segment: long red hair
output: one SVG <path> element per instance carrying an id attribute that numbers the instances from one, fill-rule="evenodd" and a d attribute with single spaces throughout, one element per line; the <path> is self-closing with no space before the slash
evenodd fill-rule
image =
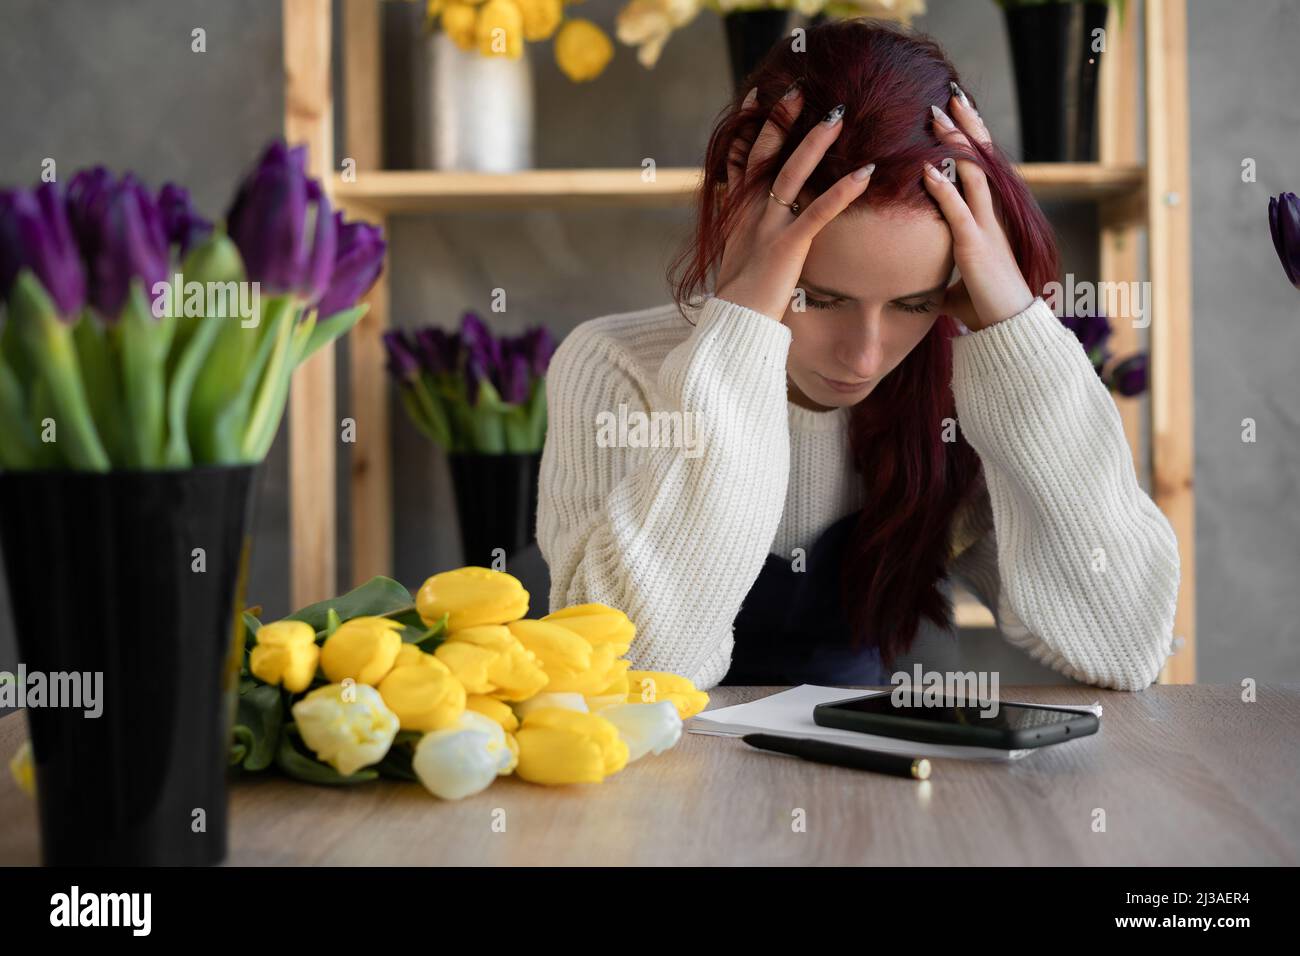
<path id="1" fill-rule="evenodd" d="M 858 208 L 911 210 L 942 215 L 920 178 L 925 160 L 942 170 L 955 151 L 938 140 L 931 124 L 930 104 L 946 109 L 954 80 L 975 100 L 936 41 L 868 18 L 828 20 L 807 30 L 802 52 L 791 41 L 776 44 L 719 116 L 707 146 L 694 236 L 670 265 L 668 276 L 678 305 L 697 300 L 720 261 L 724 242 L 745 204 L 764 194 L 799 141 L 835 104 L 845 104 L 844 127 L 804 187 L 815 197 L 852 171 L 871 161 L 877 165 L 867 190 L 846 213 Z M 955 428 L 951 340 L 959 331 L 952 317 L 940 315 L 924 340 L 850 412 L 851 451 L 866 492 L 841 571 L 841 585 L 856 647 L 877 647 L 887 668 L 911 647 L 923 616 L 944 629 L 952 627 L 952 606 L 940 588 L 951 551 L 954 517 L 981 488 L 980 459 Z M 1029 287 L 1039 293 L 1058 275 L 1059 261 L 1053 230 L 1011 161 L 999 149 L 976 144 L 965 154 L 983 169 L 1012 250 Z M 774 156 L 743 178 L 733 196 L 726 188 L 729 149 L 735 138 L 752 145 L 777 100 L 797 79 L 803 92 L 803 109 L 793 123 L 780 122 L 784 143 Z M 752 86 L 758 89 L 758 109 L 741 113 L 743 97 Z M 944 441 L 945 431 L 955 431 L 955 440 Z"/>

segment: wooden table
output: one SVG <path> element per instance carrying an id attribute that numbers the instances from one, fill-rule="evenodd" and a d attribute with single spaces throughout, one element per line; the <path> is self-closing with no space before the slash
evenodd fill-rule
<path id="1" fill-rule="evenodd" d="M 1102 702 L 1104 710 L 1100 734 L 1056 746 L 1012 764 L 935 760 L 932 780 L 923 783 L 816 764 L 754 750 L 736 739 L 687 733 L 669 753 L 644 758 L 601 784 L 547 788 L 504 777 L 485 792 L 459 802 L 440 802 L 417 784 L 385 781 L 336 790 L 275 778 L 239 782 L 233 788 L 230 864 L 324 864 L 468 865 L 607 864 L 675 865 L 1272 864 L 1300 864 L 1300 761 L 1300 685 L 1260 687 L 1256 704 L 1243 703 L 1232 685 L 1156 686 L 1137 694 L 1082 687 L 1003 687 L 1001 698 L 1066 704 Z M 0 783 L 0 865 L 39 863 L 36 809 L 5 771 Z M 26 735 L 25 720 L 16 713 L 0 720 L 0 758 L 5 764 Z M 721 688 L 712 691 L 710 709 L 761 697 L 780 688 Z M 1093 832 L 1097 809 L 1105 811 L 1105 832 Z"/>

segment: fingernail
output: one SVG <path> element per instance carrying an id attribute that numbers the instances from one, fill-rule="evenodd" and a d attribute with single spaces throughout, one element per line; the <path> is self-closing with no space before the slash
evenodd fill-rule
<path id="1" fill-rule="evenodd" d="M 937 122 L 945 128 L 951 130 L 956 129 L 955 125 L 951 119 L 944 111 L 935 105 L 931 104 L 932 115 Z"/>
<path id="2" fill-rule="evenodd" d="M 845 108 L 845 104 L 839 104 L 826 114 L 822 122 L 828 126 L 832 126 L 839 122 L 844 114 Z"/>
<path id="3" fill-rule="evenodd" d="M 954 81 L 950 81 L 950 88 L 955 96 L 959 99 L 961 103 L 977 115 L 978 113 L 960 86 Z"/>
<path id="4" fill-rule="evenodd" d="M 799 84 L 798 80 L 797 80 L 791 84 L 782 96 L 782 100 L 788 100 L 793 98 L 796 94 L 798 90 Z"/>
<path id="5" fill-rule="evenodd" d="M 852 173 L 852 179 L 859 182 L 871 175 L 876 167 L 876 164 L 872 163 L 857 170 Z"/>
<path id="6" fill-rule="evenodd" d="M 940 183 L 943 179 L 943 176 L 933 165 L 928 162 L 923 163 L 925 174 L 935 181 Z"/>
<path id="7" fill-rule="evenodd" d="M 757 87 L 753 87 L 748 93 L 742 104 L 742 109 L 748 109 L 754 104 L 757 98 Z"/>

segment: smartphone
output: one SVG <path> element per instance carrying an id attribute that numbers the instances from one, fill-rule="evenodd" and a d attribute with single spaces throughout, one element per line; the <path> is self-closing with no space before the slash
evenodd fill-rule
<path id="1" fill-rule="evenodd" d="M 936 706 L 932 699 L 927 705 L 920 690 L 905 692 L 896 703 L 892 691 L 814 706 L 814 722 L 818 725 L 922 742 L 979 746 L 1001 749 L 1021 749 L 1034 748 L 1096 733 L 1100 723 L 1098 717 L 1090 712 L 1044 708 L 1029 704 L 1013 704 L 1001 702 L 957 702 L 949 698 Z"/>

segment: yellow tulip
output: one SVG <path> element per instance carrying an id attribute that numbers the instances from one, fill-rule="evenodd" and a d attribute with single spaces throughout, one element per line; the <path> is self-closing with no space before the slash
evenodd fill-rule
<path id="1" fill-rule="evenodd" d="M 9 767 L 12 777 L 20 788 L 30 797 L 35 797 L 36 790 L 34 766 L 30 741 L 24 741 L 9 762 Z"/>
<path id="2" fill-rule="evenodd" d="M 564 627 L 539 621 L 523 619 L 509 623 L 507 627 L 526 649 L 534 653 L 548 676 L 547 691 L 557 693 L 572 692 L 585 693 L 597 678 L 591 675 L 594 649 L 585 639 Z"/>
<path id="3" fill-rule="evenodd" d="M 629 750 L 614 724 L 598 715 L 559 708 L 544 708 L 528 712 L 515 736 L 519 749 L 518 776 L 531 782 L 550 785 L 600 781 L 623 768 L 628 761 Z"/>
<path id="4" fill-rule="evenodd" d="M 455 678 L 449 668 L 435 657 L 416 650 L 417 661 L 408 654 L 406 664 L 394 667 L 377 688 L 387 707 L 397 715 L 402 730 L 435 731 L 454 725 L 467 706 L 465 687 Z"/>
<path id="5" fill-rule="evenodd" d="M 630 671 L 627 675 L 629 682 L 628 703 L 651 703 L 667 700 L 674 704 L 682 720 L 688 719 L 704 710 L 708 703 L 708 694 L 698 690 L 690 680 L 684 677 L 666 672 L 642 671 Z"/>
<path id="6" fill-rule="evenodd" d="M 484 694 L 468 694 L 466 704 L 466 709 L 475 711 L 493 720 L 501 726 L 503 730 L 511 734 L 518 729 L 519 721 L 510 705 L 505 702 Z"/>
<path id="7" fill-rule="evenodd" d="M 318 759 L 333 766 L 341 775 L 350 775 L 362 767 L 380 762 L 387 753 L 399 728 L 399 719 L 388 709 L 376 688 L 363 684 L 344 687 L 339 684 L 329 684 L 316 689 L 294 704 L 291 710 L 302 740 L 315 754 Z"/>
<path id="8" fill-rule="evenodd" d="M 628 677 L 630 662 L 625 659 L 616 659 L 609 672 L 609 679 L 607 685 L 596 693 L 586 695 L 586 700 L 589 710 L 596 711 L 608 706 L 625 703 L 629 700 L 630 684 Z"/>
<path id="9" fill-rule="evenodd" d="M 403 642 L 393 662 L 393 670 L 402 667 L 433 663 L 437 665 L 436 659 L 430 654 L 425 652 L 418 646 L 412 643 Z"/>
<path id="10" fill-rule="evenodd" d="M 580 634 L 594 646 L 605 643 L 614 644 L 619 656 L 627 653 L 635 635 L 635 626 L 623 611 L 598 603 L 588 603 L 564 608 L 547 615 L 540 620 L 561 625 Z"/>
<path id="11" fill-rule="evenodd" d="M 489 674 L 499 655 L 495 650 L 478 646 L 467 641 L 446 641 L 434 651 L 435 657 L 447 666 L 469 693 L 480 695 L 490 694 L 495 688 Z"/>
<path id="12" fill-rule="evenodd" d="M 376 686 L 392 669 L 403 643 L 400 636 L 402 625 L 388 618 L 365 616 L 345 621 L 325 642 L 320 654 L 320 665 L 331 683 L 340 683 L 348 677 L 361 684 Z"/>
<path id="13" fill-rule="evenodd" d="M 505 625 L 483 625 L 465 628 L 452 633 L 434 652 L 462 681 L 470 693 L 486 694 L 504 701 L 521 701 L 533 696 L 547 685 L 549 678 L 535 655 L 521 644 Z M 478 650 L 465 649 L 462 644 Z"/>
<path id="14" fill-rule="evenodd" d="M 522 15 L 524 38 L 531 41 L 549 39 L 558 27 L 562 19 L 562 0 L 514 0 Z"/>
<path id="15" fill-rule="evenodd" d="M 448 0 L 441 13 L 440 23 L 442 28 L 459 49 L 469 52 L 475 50 L 478 13 L 476 6 L 466 2 L 452 2 Z"/>
<path id="16" fill-rule="evenodd" d="M 527 613 L 529 596 L 519 580 L 508 574 L 481 567 L 470 566 L 433 575 L 425 581 L 417 593 L 416 602 L 417 611 L 426 625 L 433 626 L 444 614 L 448 614 L 447 629 L 449 633 L 465 628 L 489 624 L 504 624 L 522 617 Z"/>
<path id="17" fill-rule="evenodd" d="M 565 21 L 557 33 L 554 42 L 554 53 L 557 64 L 571 81 L 580 82 L 592 80 L 601 74 L 613 56 L 613 45 L 608 36 L 592 21 L 580 18 L 570 18 Z"/>
<path id="18" fill-rule="evenodd" d="M 250 654 L 249 666 L 253 674 L 267 684 L 282 686 L 292 693 L 299 693 L 307 689 L 316 673 L 321 650 L 315 642 L 315 632 L 310 625 L 302 621 L 283 620 L 263 625 L 257 633 L 255 645 Z"/>
<path id="19" fill-rule="evenodd" d="M 489 0 L 480 7 L 476 33 L 477 49 L 482 56 L 503 56 L 516 59 L 522 56 L 524 42 L 522 13 L 514 0 Z"/>

